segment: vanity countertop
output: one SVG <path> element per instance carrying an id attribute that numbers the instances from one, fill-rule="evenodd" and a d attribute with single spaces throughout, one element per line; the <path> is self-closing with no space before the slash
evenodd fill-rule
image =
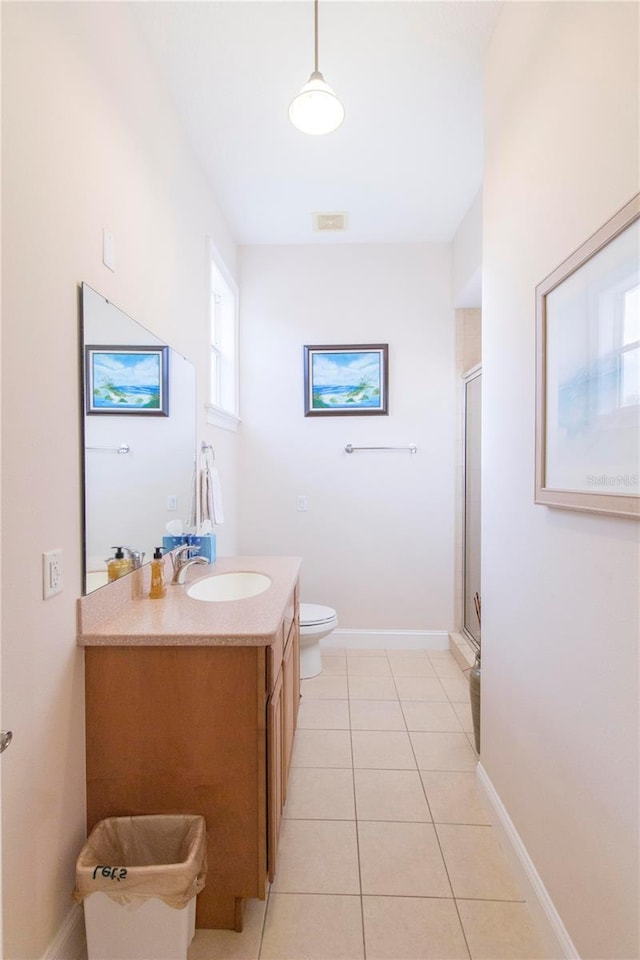
<path id="1" fill-rule="evenodd" d="M 167 595 L 161 599 L 149 599 L 148 594 L 150 575 L 149 565 L 78 600 L 77 615 L 77 639 L 80 646 L 267 646 L 274 640 L 298 578 L 301 564 L 300 558 L 276 556 L 220 557 L 207 568 L 197 564 L 190 568 L 185 585 L 167 584 Z M 238 571 L 264 573 L 272 579 L 271 585 L 265 592 L 253 597 L 234 601 L 210 602 L 193 599 L 186 594 L 189 587 L 197 579 Z M 167 576 L 170 580 L 170 565 L 168 561 Z"/>

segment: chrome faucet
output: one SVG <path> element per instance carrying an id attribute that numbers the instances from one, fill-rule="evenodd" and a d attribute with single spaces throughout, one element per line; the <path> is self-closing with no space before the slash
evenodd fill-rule
<path id="1" fill-rule="evenodd" d="M 192 565 L 199 564 L 208 563 L 207 558 L 200 556 L 189 556 L 190 551 L 195 551 L 200 548 L 189 544 L 185 544 L 177 548 L 172 554 L 173 571 L 172 584 L 183 584 L 188 570 Z"/>
<path id="2" fill-rule="evenodd" d="M 121 549 L 126 552 L 132 563 L 132 569 L 139 569 L 144 561 L 145 553 L 124 545 Z"/>

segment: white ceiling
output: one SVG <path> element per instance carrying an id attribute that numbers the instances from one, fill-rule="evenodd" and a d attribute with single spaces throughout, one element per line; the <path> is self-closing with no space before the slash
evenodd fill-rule
<path id="1" fill-rule="evenodd" d="M 389 242 L 450 241 L 482 183 L 482 65 L 485 48 L 502 4 L 480 0 L 321 0 L 319 7 L 319 68 L 346 108 L 344 125 L 326 137 L 310 137 L 295 130 L 288 121 L 288 105 L 313 70 L 313 0 L 217 0 L 170 2 L 149 1 L 130 4 L 233 234 L 238 243 Z M 348 212 L 348 230 L 342 234 L 318 234 L 312 230 L 312 212 Z"/>

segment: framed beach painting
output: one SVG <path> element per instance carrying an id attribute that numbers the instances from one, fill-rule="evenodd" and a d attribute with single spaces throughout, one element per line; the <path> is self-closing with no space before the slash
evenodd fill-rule
<path id="1" fill-rule="evenodd" d="M 361 415 L 388 415 L 388 344 L 370 344 L 366 345 L 304 345 L 304 416 Z"/>
<path id="2" fill-rule="evenodd" d="M 86 413 L 91 415 L 102 414 L 115 414 L 168 416 L 168 346 L 114 346 L 86 345 L 85 351 Z"/>
<path id="3" fill-rule="evenodd" d="M 638 518 L 640 514 L 640 195 L 637 195 L 536 288 L 537 349 L 536 392 L 536 457 L 535 502 L 549 506 Z"/>

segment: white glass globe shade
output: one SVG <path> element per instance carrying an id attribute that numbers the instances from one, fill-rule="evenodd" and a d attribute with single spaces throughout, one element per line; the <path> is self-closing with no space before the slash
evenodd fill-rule
<path id="1" fill-rule="evenodd" d="M 344 107 L 331 88 L 324 80 L 321 73 L 315 71 L 291 103 L 289 109 L 289 117 L 292 124 L 301 132 L 312 135 L 322 135 L 334 131 L 342 122 L 344 118 Z"/>

